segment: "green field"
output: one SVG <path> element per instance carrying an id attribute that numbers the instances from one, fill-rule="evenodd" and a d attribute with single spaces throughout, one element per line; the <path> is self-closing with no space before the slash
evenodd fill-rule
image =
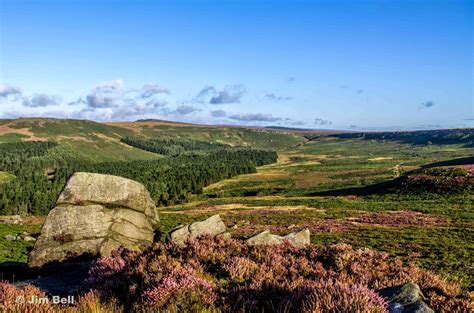
<path id="1" fill-rule="evenodd" d="M 267 229 L 284 234 L 290 232 L 288 226 L 293 225 L 292 229 L 309 228 L 312 232 L 312 242 L 319 244 L 343 242 L 362 247 L 368 247 L 399 256 L 404 260 L 434 271 L 469 286 L 474 285 L 474 274 L 471 268 L 474 254 L 474 195 L 451 195 L 369 194 L 359 195 L 358 190 L 366 186 L 393 179 L 408 171 L 429 163 L 473 155 L 473 149 L 457 145 L 444 145 L 416 146 L 392 142 L 322 138 L 281 153 L 278 163 L 259 168 L 256 174 L 244 175 L 217 183 L 206 188 L 203 196 L 192 203 L 162 209 L 162 224 L 168 229 L 182 223 L 219 213 L 229 226 L 237 225 L 233 235 L 245 238 Z M 342 190 L 345 195 L 337 195 Z"/>
<path id="2" fill-rule="evenodd" d="M 9 173 L 0 171 L 0 184 L 3 183 L 10 181 L 16 178 L 15 177 L 15 176 Z"/>
<path id="3" fill-rule="evenodd" d="M 413 144 L 387 140 L 345 139 L 325 136 L 308 139 L 301 135 L 236 127 L 219 127 L 153 122 L 119 123 L 108 125 L 85 121 L 43 120 L 20 120 L 2 124 L 20 132 L 0 135 L 6 141 L 40 138 L 58 141 L 59 145 L 49 150 L 43 158 L 74 157 L 95 161 L 153 159 L 163 156 L 125 145 L 119 141 L 124 136 L 146 139 L 160 137 L 184 138 L 232 145 L 278 150 L 278 162 L 258 168 L 257 173 L 243 175 L 221 181 L 206 187 L 201 195 L 192 195 L 187 203 L 160 208 L 162 231 L 167 231 L 179 224 L 199 220 L 217 213 L 221 215 L 235 237 L 246 238 L 267 229 L 282 234 L 308 227 L 311 231 L 313 244 L 344 242 L 359 247 L 369 247 L 401 257 L 406 262 L 412 262 L 472 288 L 474 283 L 474 194 L 413 194 L 401 192 L 372 192 L 369 187 L 390 181 L 428 164 L 474 156 L 474 147 L 464 144 Z M 29 244 L 20 241 L 6 242 L 3 236 L 23 231 L 22 226 L 0 224 L 0 261 L 25 261 Z M 8 174 L 0 172 L 0 182 L 15 178 Z"/>

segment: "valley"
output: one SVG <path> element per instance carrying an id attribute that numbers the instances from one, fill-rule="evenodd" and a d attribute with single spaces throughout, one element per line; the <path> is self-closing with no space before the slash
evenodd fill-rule
<path id="1" fill-rule="evenodd" d="M 2 122 L 9 131 L 0 135 L 0 147 L 11 147 L 4 151 L 6 158 L 0 170 L 0 186 L 3 215 L 22 215 L 22 223 L 0 222 L 0 262 L 25 262 L 34 243 L 22 240 L 5 240 L 6 236 L 14 234 L 38 234 L 46 214 L 51 208 L 70 174 L 78 170 L 117 175 L 139 181 L 146 186 L 158 207 L 161 233 L 165 233 L 180 225 L 195 222 L 219 214 L 234 239 L 246 239 L 266 230 L 282 235 L 307 228 L 311 233 L 311 243 L 317 247 L 327 247 L 336 244 L 348 244 L 356 249 L 367 248 L 399 258 L 403 264 L 415 264 L 471 291 L 474 286 L 473 256 L 474 248 L 473 138 L 471 129 L 458 131 L 457 140 L 435 143 L 426 138 L 412 142 L 404 139 L 341 135 L 329 133 L 313 133 L 237 127 L 209 126 L 150 121 L 103 124 L 88 121 L 28 119 Z M 7 186 L 17 186 L 22 193 L 8 193 Z M 11 156 L 16 153 L 23 155 L 17 160 Z M 40 182 L 42 190 L 34 181 Z M 49 198 L 38 197 L 47 194 Z"/>

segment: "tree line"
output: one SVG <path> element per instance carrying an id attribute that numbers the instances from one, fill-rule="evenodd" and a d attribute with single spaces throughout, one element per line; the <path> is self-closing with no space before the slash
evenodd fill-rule
<path id="1" fill-rule="evenodd" d="M 202 151 L 206 152 L 220 150 L 230 148 L 230 146 L 223 144 L 187 139 L 165 138 L 144 139 L 140 139 L 125 137 L 121 139 L 121 141 L 133 147 L 144 150 L 168 156 L 175 156 L 180 155 L 186 152 L 191 152 Z"/>
<path id="2" fill-rule="evenodd" d="M 11 144 L 0 144 L 0 155 L 9 158 L 0 162 L 0 171 L 6 171 L 15 175 L 16 179 L 6 182 L 0 183 L 0 214 L 18 214 L 45 215 L 52 209 L 58 196 L 68 179 L 74 172 L 81 171 L 115 175 L 135 180 L 146 186 L 155 202 L 159 205 L 168 205 L 182 202 L 187 200 L 191 194 L 201 194 L 204 187 L 220 180 L 243 174 L 255 172 L 257 166 L 268 164 L 276 162 L 277 152 L 244 148 L 229 148 L 213 150 L 197 150 L 176 156 L 152 160 L 106 162 L 96 163 L 76 158 L 54 159 L 47 155 L 47 152 L 58 144 L 51 142 L 24 142 L 19 145 Z"/>

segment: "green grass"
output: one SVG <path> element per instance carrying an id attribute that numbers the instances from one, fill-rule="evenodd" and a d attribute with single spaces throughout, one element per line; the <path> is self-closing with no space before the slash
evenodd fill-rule
<path id="1" fill-rule="evenodd" d="M 445 227 L 427 228 L 414 228 L 416 227 L 396 229 L 385 227 L 365 227 L 357 231 L 342 232 L 318 234 L 312 236 L 312 243 L 347 243 L 357 247 L 367 247 L 401 257 L 404 261 L 413 263 L 426 269 L 439 273 L 448 279 L 458 281 L 467 286 L 472 286 L 474 279 L 474 272 L 466 268 L 472 265 L 472 259 L 474 255 L 474 230 L 471 228 Z"/>
<path id="2" fill-rule="evenodd" d="M 112 159 L 134 159 L 158 157 L 120 144 L 117 139 L 124 135 L 132 135 L 144 138 L 152 138 L 158 136 L 171 136 L 268 149 L 278 149 L 280 158 L 279 163 L 259 168 L 257 173 L 239 176 L 207 187 L 202 195 L 196 195 L 190 203 L 160 209 L 161 230 L 165 232 L 178 225 L 200 220 L 215 214 L 220 214 L 228 225 L 250 221 L 250 227 L 234 230 L 237 235 L 245 237 L 267 227 L 281 233 L 291 232 L 286 227 L 293 224 L 299 227 L 313 223 L 346 223 L 365 214 L 382 213 L 392 211 L 412 211 L 421 213 L 428 218 L 438 218 L 446 223 L 419 226 L 407 224 L 395 226 L 360 223 L 346 229 L 334 227 L 331 232 L 312 232 L 312 242 L 316 244 L 343 242 L 360 247 L 368 247 L 386 252 L 441 274 L 449 279 L 461 281 L 465 286 L 474 286 L 473 272 L 469 269 L 474 259 L 474 195 L 464 194 L 441 195 L 429 194 L 418 195 L 398 193 L 337 196 L 320 194 L 353 187 L 354 193 L 360 188 L 391 180 L 404 173 L 430 163 L 455 159 L 474 155 L 474 149 L 457 145 L 413 145 L 387 141 L 377 141 L 354 139 L 320 138 L 309 142 L 298 136 L 231 127 L 133 124 L 132 130 L 121 127 L 104 127 L 89 123 L 83 124 L 76 122 L 74 130 L 69 133 L 66 125 L 47 124 L 32 129 L 36 133 L 59 135 L 63 131 L 73 136 L 79 132 L 92 141 L 65 139 L 48 153 L 50 157 L 79 155 L 96 161 Z M 26 247 L 16 243 L 4 243 L 1 236 L 0 244 L 19 245 L 11 248 L 10 257 L 3 253 L 3 260 L 25 260 Z M 297 206 L 306 208 L 287 211 Z"/>
<path id="3" fill-rule="evenodd" d="M 33 246 L 35 242 L 30 242 L 22 240 L 8 241 L 4 238 L 8 235 L 15 235 L 23 233 L 21 232 L 26 232 L 30 233 L 39 231 L 40 225 L 28 225 L 6 224 L 0 224 L 0 263 L 7 262 L 26 262 L 28 255 L 29 251 Z"/>
<path id="4" fill-rule="evenodd" d="M 28 136 L 22 134 L 14 133 L 10 133 L 6 134 L 0 135 L 0 143 L 8 143 L 22 141 L 22 139 L 28 138 Z"/>
<path id="5" fill-rule="evenodd" d="M 317 244 L 344 242 L 360 247 L 368 247 L 387 252 L 441 274 L 450 279 L 459 280 L 466 286 L 474 286 L 474 276 L 470 267 L 474 258 L 474 195 L 464 194 L 447 196 L 431 194 L 414 195 L 401 193 L 369 194 L 352 199 L 342 196 L 313 196 L 322 192 L 329 192 L 347 188 L 360 188 L 391 180 L 404 173 L 430 163 L 472 156 L 474 149 L 456 145 L 440 145 L 418 146 L 385 141 L 375 141 L 356 139 L 344 140 L 332 138 L 320 138 L 280 154 L 281 163 L 260 168 L 257 174 L 243 176 L 209 186 L 200 201 L 194 206 L 183 206 L 182 210 L 194 210 L 202 205 L 215 206 L 237 204 L 248 207 L 231 212 L 215 209 L 231 224 L 239 220 L 248 220 L 257 225 L 287 232 L 282 226 L 299 225 L 326 220 L 346 221 L 352 217 L 368 213 L 394 211 L 411 211 L 446 220 L 448 224 L 417 227 L 408 225 L 396 227 L 363 224 L 353 229 L 337 229 L 333 231 L 313 234 L 312 241 Z M 307 206 L 317 210 L 256 214 L 244 214 L 249 207 L 264 208 L 292 207 Z M 180 219 L 182 214 L 175 214 L 164 219 Z M 193 213 L 196 219 L 202 218 Z"/>
<path id="6" fill-rule="evenodd" d="M 0 171 L 0 184 L 11 181 L 15 179 L 15 175 L 13 175 L 9 173 Z"/>
<path id="7" fill-rule="evenodd" d="M 137 128 L 144 137 L 151 138 L 161 136 L 185 138 L 216 143 L 221 143 L 236 146 L 245 146 L 262 149 L 271 149 L 284 150 L 301 144 L 304 140 L 301 136 L 281 134 L 276 132 L 270 131 L 249 129 L 238 127 L 195 126 L 191 125 L 187 126 L 161 125 L 150 126 L 137 124 Z"/>

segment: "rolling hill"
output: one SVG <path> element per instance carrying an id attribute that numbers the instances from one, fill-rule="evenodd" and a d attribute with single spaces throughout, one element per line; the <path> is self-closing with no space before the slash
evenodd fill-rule
<path id="1" fill-rule="evenodd" d="M 192 139 L 215 143 L 220 143 L 237 146 L 282 150 L 296 146 L 305 141 L 303 137 L 292 134 L 285 134 L 263 129 L 238 127 L 197 125 L 154 120 L 148 120 L 133 122 L 101 123 L 85 120 L 38 118 L 23 118 L 12 120 L 0 120 L 0 143 L 24 141 L 55 141 L 59 143 L 58 147 L 54 149 L 49 153 L 67 154 L 95 161 L 110 161 L 155 159 L 161 156 L 126 145 L 119 140 L 125 137 L 134 137 L 144 139 L 150 139 L 159 137 Z"/>

